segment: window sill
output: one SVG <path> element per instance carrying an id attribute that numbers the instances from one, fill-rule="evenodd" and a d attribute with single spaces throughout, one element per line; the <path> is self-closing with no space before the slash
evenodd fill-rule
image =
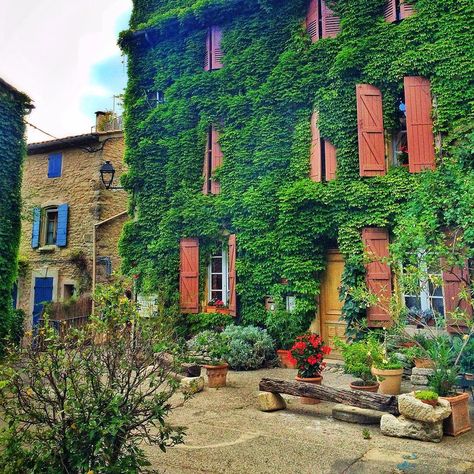
<path id="1" fill-rule="evenodd" d="M 214 306 L 208 306 L 205 308 L 205 312 L 208 313 L 231 314 L 230 313 L 230 309 L 226 308 L 218 308 Z"/>
<path id="2" fill-rule="evenodd" d="M 57 245 L 44 245 L 46 246 L 39 247 L 38 250 L 41 253 L 51 253 L 57 250 L 58 249 Z"/>

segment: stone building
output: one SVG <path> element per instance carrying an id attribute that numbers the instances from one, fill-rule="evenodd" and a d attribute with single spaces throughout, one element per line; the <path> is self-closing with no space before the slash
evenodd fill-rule
<path id="1" fill-rule="evenodd" d="M 91 133 L 38 143 L 29 144 L 24 167 L 22 194 L 26 209 L 25 214 L 32 217 L 23 220 L 20 254 L 20 276 L 18 284 L 17 306 L 27 312 L 27 326 L 39 318 L 44 302 L 59 302 L 68 300 L 72 296 L 91 292 L 96 282 L 105 282 L 120 265 L 117 247 L 120 234 L 126 218 L 127 194 L 121 189 L 115 189 L 123 169 L 124 141 L 120 123 L 104 119 L 104 113 L 98 111 L 96 125 Z M 109 160 L 116 170 L 114 184 L 111 189 L 107 189 L 101 179 L 100 167 Z"/>

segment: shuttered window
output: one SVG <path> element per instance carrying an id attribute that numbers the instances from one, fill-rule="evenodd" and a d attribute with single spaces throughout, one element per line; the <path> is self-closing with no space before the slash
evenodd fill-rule
<path id="1" fill-rule="evenodd" d="M 403 0 L 386 0 L 384 8 L 384 16 L 386 21 L 391 23 L 396 22 L 409 17 L 415 13 L 413 5 Z"/>
<path id="2" fill-rule="evenodd" d="M 328 141 L 325 141 L 325 173 L 326 181 L 330 181 L 336 179 L 337 160 L 336 157 L 336 149 L 333 144 Z"/>
<path id="3" fill-rule="evenodd" d="M 199 243 L 198 239 L 192 238 L 181 239 L 180 244 L 180 280 L 179 284 L 180 298 L 180 310 L 184 313 L 191 313 L 195 314 L 199 312 Z"/>
<path id="4" fill-rule="evenodd" d="M 205 70 L 208 71 L 220 69 L 223 67 L 223 54 L 221 46 L 222 36 L 222 29 L 217 26 L 211 26 L 208 30 L 206 41 Z"/>
<path id="5" fill-rule="evenodd" d="M 337 161 L 336 156 L 336 149 L 332 143 L 321 138 L 318 123 L 318 112 L 313 112 L 311 119 L 311 134 L 312 138 L 311 142 L 310 159 L 310 179 L 315 182 L 321 182 L 324 176 L 326 182 L 336 178 Z"/>
<path id="6" fill-rule="evenodd" d="M 237 316 L 237 303 L 236 282 L 237 278 L 236 271 L 236 263 L 237 249 L 236 234 L 229 235 L 228 244 L 228 274 L 229 290 L 228 305 L 230 313 L 233 317 Z"/>
<path id="7" fill-rule="evenodd" d="M 56 241 L 56 245 L 60 247 L 65 247 L 67 244 L 67 236 L 68 222 L 69 208 L 68 204 L 63 204 L 58 207 L 58 219 Z"/>
<path id="8" fill-rule="evenodd" d="M 372 306 L 367 309 L 367 318 L 369 327 L 381 327 L 389 325 L 391 320 L 388 310 L 392 291 L 390 266 L 384 260 L 389 257 L 389 239 L 388 230 L 381 228 L 364 228 L 362 234 L 362 238 L 365 251 L 369 261 L 366 266 L 366 282 L 369 292 L 373 295 L 377 296 L 379 304 Z"/>
<path id="9" fill-rule="evenodd" d="M 408 145 L 409 171 L 413 173 L 428 169 L 435 169 L 435 155 L 432 116 L 432 101 L 429 80 L 422 77 L 413 76 L 404 78 L 404 85 L 406 109 L 407 137 Z"/>
<path id="10" fill-rule="evenodd" d="M 204 179 L 203 190 L 204 194 L 220 194 L 220 184 L 214 177 L 214 172 L 223 164 L 223 156 L 220 144 L 219 143 L 219 133 L 215 126 L 211 126 L 208 133 L 203 170 L 203 175 Z"/>
<path id="11" fill-rule="evenodd" d="M 384 132 L 382 102 L 382 95 L 380 90 L 374 86 L 367 84 L 360 84 L 356 85 L 358 129 L 360 176 L 370 176 L 383 175 L 386 173 L 385 152 Z"/>
<path id="12" fill-rule="evenodd" d="M 321 0 L 321 6 L 322 28 L 322 38 L 336 37 L 340 31 L 340 21 L 339 17 L 335 15 L 333 11 L 328 8 L 325 1 Z"/>
<path id="13" fill-rule="evenodd" d="M 406 1 L 407 0 L 400 0 L 400 19 L 404 19 L 409 17 L 413 15 L 415 13 L 414 6 Z"/>
<path id="14" fill-rule="evenodd" d="M 463 298 L 463 294 L 468 288 L 470 280 L 468 264 L 467 261 L 464 267 L 454 267 L 443 271 L 444 303 L 445 309 L 447 328 L 450 333 L 459 333 L 464 331 L 465 324 L 462 318 L 456 319 L 453 314 L 458 311 L 462 311 L 464 317 L 472 318 L 473 312 L 473 308 L 465 298 Z"/>
<path id="15" fill-rule="evenodd" d="M 313 43 L 317 41 L 320 37 L 319 33 L 320 29 L 319 20 L 319 4 L 318 0 L 310 0 L 306 18 L 306 29 Z"/>
<path id="16" fill-rule="evenodd" d="M 306 29 L 313 43 L 322 38 L 336 37 L 340 30 L 340 20 L 338 16 L 336 16 L 332 10 L 328 8 L 324 0 L 311 0 L 309 4 L 306 19 Z"/>
<path id="17" fill-rule="evenodd" d="M 389 0 L 385 2 L 384 11 L 384 17 L 386 21 L 392 23 L 397 21 L 398 20 L 397 9 L 397 1 L 395 0 Z"/>
<path id="18" fill-rule="evenodd" d="M 40 244 L 40 239 L 41 217 L 41 209 L 36 207 L 33 211 L 33 218 L 32 235 L 31 244 L 32 248 L 38 248 Z"/>
<path id="19" fill-rule="evenodd" d="M 60 153 L 56 153 L 54 154 L 50 154 L 48 157 L 48 178 L 54 178 L 61 177 L 62 173 L 62 154 Z"/>

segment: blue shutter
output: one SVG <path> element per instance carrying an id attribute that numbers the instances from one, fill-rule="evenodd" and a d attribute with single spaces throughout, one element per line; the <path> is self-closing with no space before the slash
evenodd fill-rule
<path id="1" fill-rule="evenodd" d="M 56 245 L 60 247 L 65 247 L 67 244 L 67 237 L 68 215 L 68 204 L 63 204 L 58 207 L 58 221 L 57 230 Z"/>
<path id="2" fill-rule="evenodd" d="M 51 154 L 49 155 L 48 166 L 48 178 L 54 178 L 61 177 L 62 167 L 62 156 L 61 152 L 56 154 Z"/>
<path id="3" fill-rule="evenodd" d="M 39 248 L 40 229 L 41 213 L 41 209 L 39 208 L 34 208 L 33 212 L 33 216 L 32 237 L 31 244 L 32 248 Z"/>

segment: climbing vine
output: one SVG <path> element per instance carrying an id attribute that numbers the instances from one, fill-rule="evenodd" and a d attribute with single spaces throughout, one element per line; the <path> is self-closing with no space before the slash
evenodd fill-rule
<path id="1" fill-rule="evenodd" d="M 8 336 L 12 319 L 12 287 L 17 275 L 17 263 L 20 234 L 20 219 L 21 201 L 20 194 L 22 163 L 25 152 L 24 136 L 25 132 L 23 117 L 25 110 L 25 104 L 29 103 L 29 99 L 22 94 L 13 91 L 0 81 L 0 154 L 1 158 L 0 177 L 0 277 L 0 348 L 3 347 L 4 339 Z"/>
<path id="2" fill-rule="evenodd" d="M 388 227 L 398 238 L 417 214 L 421 220 L 415 224 L 434 234 L 447 226 L 464 228 L 466 246 L 474 246 L 472 136 L 469 144 L 474 99 L 472 55 L 474 6 L 470 0 L 419 0 L 414 3 L 417 14 L 394 25 L 383 20 L 384 0 L 337 0 L 328 3 L 341 18 L 342 32 L 335 38 L 320 40 L 312 44 L 303 26 L 307 0 L 184 0 L 180 1 L 136 0 L 130 30 L 122 34 L 121 44 L 129 59 L 129 82 L 125 100 L 128 174 L 123 183 L 132 194 L 131 211 L 137 218 L 127 223 L 121 243 L 125 271 L 139 275 L 142 289 L 158 293 L 170 307 L 178 308 L 179 238 L 199 236 L 203 273 L 211 250 L 221 240 L 223 230 L 238 234 L 238 288 L 243 322 L 262 324 L 265 320 L 264 297 L 269 294 L 280 300 L 287 292 L 297 296 L 296 314 L 305 324 L 313 318 L 319 289 L 318 276 L 325 268 L 326 248 L 337 246 L 346 258 L 342 297 L 352 285 L 364 285 L 363 250 L 359 231 L 366 226 Z M 435 132 L 443 137 L 437 171 L 412 175 L 403 167 L 391 167 L 385 177 L 359 178 L 355 84 L 372 83 L 382 91 L 386 132 L 396 129 L 399 97 L 403 87 L 403 76 L 420 75 L 429 78 L 436 103 L 434 111 Z M 310 115 L 317 108 L 321 135 L 337 148 L 337 179 L 326 184 L 309 181 Z M 216 172 L 223 192 L 217 196 L 202 196 L 202 170 L 207 128 L 212 123 L 220 128 L 224 165 Z M 203 70 L 206 28 L 213 23 L 223 26 L 224 69 L 209 73 Z M 348 295 L 342 312 L 350 325 L 363 318 L 364 310 Z M 147 91 L 164 91 L 165 103 L 154 107 L 147 100 Z M 138 40 L 132 37 L 138 31 L 148 32 Z"/>

